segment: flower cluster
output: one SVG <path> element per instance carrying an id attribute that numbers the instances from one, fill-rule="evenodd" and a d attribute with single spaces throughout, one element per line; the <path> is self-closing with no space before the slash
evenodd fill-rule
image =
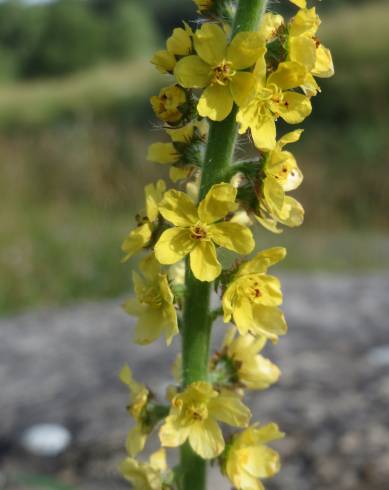
<path id="1" fill-rule="evenodd" d="M 151 104 L 168 140 L 151 144 L 147 156 L 148 160 L 168 167 L 172 188 L 162 179 L 145 187 L 145 207 L 136 216 L 136 224 L 123 243 L 124 261 L 143 253 L 136 272 L 132 274 L 134 295 L 124 303 L 125 312 L 137 318 L 133 341 L 143 346 L 164 337 L 168 346 L 180 332 L 187 295 L 185 279 L 213 284 L 221 305 L 209 314 L 209 323 L 220 316 L 229 327 L 219 350 L 209 359 L 208 377 L 188 384 L 182 381 L 180 357 L 175 364 L 176 383 L 167 392 L 167 404 L 160 403 L 147 387 L 135 381 L 129 366 L 124 366 L 120 374 L 121 381 L 128 386 L 130 394 L 128 410 L 134 422 L 127 439 L 128 457 L 120 464 L 120 471 L 135 489 L 171 490 L 179 488 L 179 471 L 168 470 L 165 450 L 186 444 L 204 460 L 217 459 L 222 471 L 236 490 L 263 490 L 261 480 L 275 475 L 280 469 L 280 455 L 267 444 L 283 437 L 276 424 L 250 424 L 251 412 L 244 402 L 245 390 L 265 390 L 278 381 L 280 369 L 261 354 L 268 341 L 277 342 L 288 330 L 281 307 L 283 299 L 280 281 L 268 272 L 269 268 L 284 259 L 286 251 L 282 246 L 255 252 L 254 224 L 258 224 L 274 233 L 281 233 L 282 226 L 295 227 L 303 223 L 304 211 L 300 203 L 288 194 L 301 184 L 303 176 L 294 156 L 285 146 L 300 140 L 303 131 L 298 128 L 278 136 L 277 121 L 281 118 L 286 124 L 299 125 L 312 111 L 312 98 L 321 91 L 316 78 L 333 76 L 334 70 L 330 52 L 317 37 L 320 20 L 314 7 L 308 8 L 306 0 L 290 0 L 298 9 L 289 20 L 271 11 L 265 13 L 256 32 L 232 30 L 230 23 L 236 8 L 233 0 L 194 0 L 203 21 L 193 29 L 186 23 L 174 30 L 166 43 L 166 49 L 158 51 L 151 61 L 159 71 L 172 77 L 172 83 L 151 98 Z M 240 135 L 253 145 L 255 157 L 229 165 L 224 175 L 199 196 L 201 180 L 207 171 L 205 158 L 209 125 L 216 125 L 228 118 L 234 118 Z M 148 462 L 139 462 L 134 458 L 146 447 L 148 435 L 157 432 L 162 449 L 153 454 Z M 227 261 L 224 249 L 238 256 L 236 262 Z M 227 438 L 223 425 L 238 429 L 229 429 Z"/>

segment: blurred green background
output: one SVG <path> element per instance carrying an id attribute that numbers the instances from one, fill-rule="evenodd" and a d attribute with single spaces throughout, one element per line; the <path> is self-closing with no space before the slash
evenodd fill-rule
<path id="1" fill-rule="evenodd" d="M 195 19 L 196 15 L 191 0 L 62 0 L 51 2 L 27 2 L 8 0 L 0 3 L 0 279 L 0 315 L 28 308 L 61 304 L 86 298 L 114 297 L 129 289 L 129 267 L 121 264 L 120 244 L 133 223 L 133 215 L 143 203 L 143 184 L 166 173 L 163 168 L 145 161 L 146 146 L 160 137 L 148 103 L 149 96 L 170 81 L 158 75 L 148 63 L 151 53 L 162 46 L 167 35 L 182 18 Z M 388 231 L 389 181 L 387 174 L 389 151 L 388 89 L 389 85 L 389 3 L 384 0 L 327 0 L 317 5 L 324 22 L 319 37 L 333 50 L 337 77 L 321 82 L 323 93 L 314 100 L 314 115 L 304 124 L 305 136 L 293 149 L 305 174 L 305 183 L 296 195 L 306 208 L 306 221 L 303 228 L 285 231 L 283 235 L 274 237 L 267 232 L 259 232 L 259 246 L 276 244 L 289 246 L 289 258 L 285 266 L 294 270 L 363 272 L 367 270 L 380 271 L 389 266 L 389 235 Z"/>

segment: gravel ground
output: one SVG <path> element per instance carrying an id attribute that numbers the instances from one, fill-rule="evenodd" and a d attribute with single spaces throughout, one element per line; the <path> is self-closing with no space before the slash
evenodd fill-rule
<path id="1" fill-rule="evenodd" d="M 283 375 L 278 385 L 255 396 L 249 403 L 255 407 L 255 417 L 262 422 L 277 421 L 289 437 L 276 444 L 283 457 L 283 471 L 265 486 L 270 490 L 334 490 L 387 490 L 389 485 L 389 276 L 289 276 L 284 277 L 285 309 L 290 329 L 290 333 L 275 346 L 268 346 L 267 353 L 281 367 Z M 123 456 L 122 444 L 130 421 L 124 409 L 128 395 L 116 378 L 122 363 L 129 362 L 139 380 L 147 381 L 156 393 L 163 394 L 169 379 L 169 360 L 173 360 L 178 344 L 167 350 L 161 342 L 141 349 L 131 343 L 132 319 L 123 314 L 117 302 L 90 303 L 53 311 L 41 311 L 1 320 L 0 367 L 1 404 L 0 421 L 0 488 L 16 490 L 28 487 L 15 483 L 17 473 L 52 474 L 82 490 L 128 489 L 115 472 L 116 464 Z M 26 428 L 41 422 L 60 423 L 70 430 L 74 439 L 68 450 L 58 457 L 49 459 L 31 455 L 20 447 L 20 436 Z M 214 473 L 210 489 L 228 489 L 230 485 Z M 219 324 L 215 330 L 217 339 L 225 328 Z"/>

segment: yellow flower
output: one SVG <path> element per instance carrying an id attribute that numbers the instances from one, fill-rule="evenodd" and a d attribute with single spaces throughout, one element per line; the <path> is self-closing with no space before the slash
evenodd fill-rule
<path id="1" fill-rule="evenodd" d="M 234 321 L 241 336 L 251 332 L 254 336 L 261 335 L 274 341 L 278 340 L 278 336 L 286 334 L 287 326 L 283 315 L 278 307 L 282 302 L 282 296 L 279 279 L 266 274 L 268 267 L 282 260 L 286 254 L 286 249 L 279 247 L 263 250 L 252 259 L 241 264 L 223 295 L 222 302 L 224 314 L 224 322 Z"/>
<path id="2" fill-rule="evenodd" d="M 121 462 L 119 466 L 119 470 L 123 477 L 131 483 L 134 490 L 164 490 L 164 479 L 167 472 L 166 454 L 164 449 L 161 449 L 151 455 L 148 463 L 142 463 L 130 457 Z"/>
<path id="3" fill-rule="evenodd" d="M 305 79 L 301 86 L 307 95 L 315 95 L 320 89 L 313 77 L 326 78 L 334 76 L 334 66 L 330 50 L 321 43 L 316 34 L 321 22 L 319 17 L 316 13 L 316 9 L 314 7 L 310 9 L 301 9 L 291 20 L 288 26 L 288 37 L 287 41 L 288 51 L 288 59 L 297 62 L 306 68 L 307 74 Z"/>
<path id="4" fill-rule="evenodd" d="M 150 396 L 150 392 L 143 384 L 136 382 L 133 378 L 132 372 L 128 365 L 124 365 L 120 373 L 119 377 L 122 382 L 128 386 L 130 393 L 130 399 L 128 407 L 129 412 L 135 420 L 136 424 L 133 429 L 131 429 L 128 435 L 126 444 L 127 450 L 130 456 L 134 456 L 143 450 L 147 437 L 151 430 L 144 422 L 144 416 Z"/>
<path id="5" fill-rule="evenodd" d="M 197 107 L 198 113 L 215 121 L 220 121 L 226 118 L 232 110 L 233 102 L 239 105 L 245 100 L 248 89 L 255 82 L 252 73 L 242 71 L 254 65 L 259 56 L 265 51 L 264 39 L 259 33 L 243 32 L 237 34 L 229 44 L 227 34 L 220 26 L 210 23 L 206 23 L 194 34 L 194 45 L 197 55 L 187 56 L 178 61 L 174 70 L 174 74 L 179 84 L 186 88 L 204 88 Z"/>
<path id="6" fill-rule="evenodd" d="M 221 272 L 221 265 L 217 258 L 215 244 L 241 254 L 248 254 L 253 250 L 255 243 L 251 231 L 244 225 L 221 220 L 227 215 L 236 210 L 237 206 L 235 202 L 237 191 L 231 184 L 221 183 L 213 186 L 199 205 L 197 209 L 191 198 L 185 193 L 175 190 L 171 190 L 166 193 L 159 207 L 160 212 L 164 218 L 176 226 L 163 232 L 155 247 L 156 258 L 162 264 L 170 265 L 179 261 L 189 254 L 191 270 L 196 278 L 202 281 L 213 281 Z"/>
<path id="7" fill-rule="evenodd" d="M 187 439 L 193 450 L 204 459 L 216 458 L 223 450 L 225 445 L 222 433 L 217 421 L 237 427 L 247 427 L 251 414 L 248 408 L 244 405 L 236 394 L 226 391 L 217 392 L 210 383 L 200 381 L 191 384 L 181 393 L 176 395 L 172 400 L 171 411 L 159 433 L 161 444 L 166 447 L 176 447 L 182 445 Z"/>
<path id="8" fill-rule="evenodd" d="M 276 143 L 276 128 L 275 121 L 280 117 L 289 124 L 296 124 L 302 122 L 311 112 L 312 108 L 309 97 L 291 90 L 301 85 L 306 78 L 306 69 L 298 63 L 290 61 L 280 63 L 276 71 L 266 78 L 266 63 L 264 57 L 257 61 L 255 72 L 257 83 L 255 89 L 247 103 L 238 110 L 237 121 L 240 125 L 239 133 L 243 134 L 250 128 L 253 139 L 257 148 L 264 151 L 272 150 Z"/>
<path id="9" fill-rule="evenodd" d="M 177 57 L 186 56 L 190 54 L 193 48 L 192 43 L 193 32 L 187 23 L 184 22 L 184 28 L 175 28 L 172 34 L 168 39 L 166 43 L 166 49 L 157 51 L 152 58 L 151 61 L 160 73 L 172 73 L 176 64 Z"/>
<path id="10" fill-rule="evenodd" d="M 290 227 L 298 226 L 302 224 L 304 216 L 304 211 L 299 202 L 284 193 L 296 189 L 302 182 L 303 176 L 292 153 L 283 150 L 285 145 L 298 141 L 302 133 L 302 130 L 297 130 L 286 134 L 278 141 L 274 149 L 265 156 L 264 171 L 265 176 L 262 185 L 259 198 L 259 206 L 256 216 L 257 220 L 266 228 L 273 232 L 278 233 L 281 231 L 276 227 L 278 222 Z"/>
<path id="11" fill-rule="evenodd" d="M 131 230 L 129 234 L 122 245 L 122 250 L 126 255 L 123 260 L 123 262 L 128 260 L 134 255 L 149 245 L 152 237 L 156 221 L 159 214 L 158 206 L 166 189 L 166 185 L 164 181 L 160 179 L 156 184 L 148 184 L 145 188 L 145 209 L 141 214 L 137 216 L 138 225 L 135 229 Z"/>
<path id="12" fill-rule="evenodd" d="M 131 298 L 124 304 L 124 308 L 128 314 L 138 316 L 138 321 L 135 330 L 135 342 L 142 345 L 151 343 L 164 334 L 168 346 L 171 342 L 173 337 L 178 334 L 177 316 L 174 304 L 174 297 L 169 286 L 167 275 L 160 272 L 160 267 L 153 255 L 140 263 L 140 267 L 144 275 L 142 276 L 133 271 L 133 281 L 136 298 Z"/>
<path id="13" fill-rule="evenodd" d="M 264 487 L 260 480 L 274 476 L 280 470 L 280 461 L 279 454 L 272 449 L 266 446 L 267 443 L 284 437 L 276 424 L 272 423 L 260 428 L 253 426 L 234 436 L 231 445 L 228 449 L 223 469 L 231 482 L 237 490 L 264 490 Z"/>
<path id="14" fill-rule="evenodd" d="M 178 122 L 182 119 L 183 115 L 180 109 L 181 106 L 186 103 L 186 95 L 184 90 L 180 87 L 176 85 L 162 88 L 158 96 L 152 96 L 150 100 L 153 110 L 158 118 L 168 123 L 173 124 Z"/>
<path id="15" fill-rule="evenodd" d="M 249 389 L 254 390 L 262 390 L 277 382 L 280 376 L 280 371 L 278 367 L 269 360 L 258 354 L 264 347 L 266 343 L 266 338 L 262 336 L 255 337 L 249 334 L 236 337 L 236 329 L 232 328 L 226 335 L 223 343 L 221 357 L 233 363 L 233 368 L 236 372 L 237 381 Z"/>

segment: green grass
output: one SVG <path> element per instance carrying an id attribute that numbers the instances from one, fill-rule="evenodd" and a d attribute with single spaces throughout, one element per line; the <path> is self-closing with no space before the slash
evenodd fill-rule
<path id="1" fill-rule="evenodd" d="M 8 228 L 3 225 L 0 243 L 0 268 L 2 280 L 0 284 L 0 312 L 5 313 L 40 305 L 57 305 L 82 299 L 114 297 L 128 290 L 130 285 L 129 265 L 120 264 L 121 256 L 120 245 L 132 223 L 130 216 L 125 214 L 111 213 L 89 207 L 57 204 L 43 208 L 27 206 L 24 210 L 14 210 L 14 215 L 8 216 Z"/>
<path id="2" fill-rule="evenodd" d="M 141 107 L 145 106 L 145 95 L 153 90 L 160 82 L 156 73 L 148 62 L 142 61 L 123 64 L 100 66 L 79 74 L 52 80 L 39 80 L 35 82 L 20 82 L 0 86 L 0 127 L 7 129 L 44 127 L 59 121 L 82 120 L 98 117 L 112 117 L 113 113 L 122 114 L 125 109 L 128 113 L 134 112 L 138 101 Z M 133 115 L 133 120 L 139 115 L 136 111 Z"/>

